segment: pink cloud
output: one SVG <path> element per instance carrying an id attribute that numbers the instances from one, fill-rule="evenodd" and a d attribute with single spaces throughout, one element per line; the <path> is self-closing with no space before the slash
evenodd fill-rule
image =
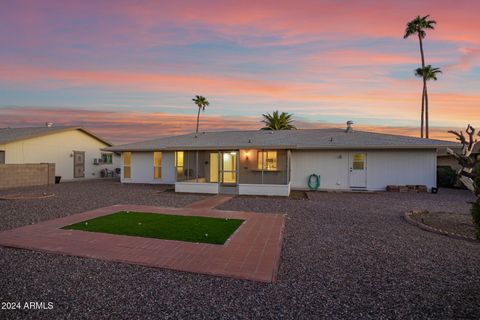
<path id="1" fill-rule="evenodd" d="M 247 35 L 260 38 L 265 35 L 277 35 L 277 43 L 282 45 L 317 40 L 319 35 L 333 39 L 344 36 L 388 37 L 401 39 L 407 21 L 420 14 L 430 14 L 440 22 L 436 31 L 430 35 L 434 39 L 452 41 L 464 41 L 480 43 L 480 35 L 476 30 L 480 29 L 480 24 L 476 14 L 480 9 L 480 5 L 475 2 L 459 1 L 452 5 L 451 1 L 436 1 L 417 3 L 390 1 L 375 2 L 343 1 L 339 2 L 325 1 L 254 1 L 247 0 L 237 4 L 227 1 L 197 2 L 193 1 L 183 6 L 170 6 L 156 1 L 125 6 L 126 11 L 131 19 L 149 27 L 155 25 L 159 14 L 169 11 L 168 17 L 178 24 L 207 27 L 226 37 L 238 38 Z M 263 40 L 243 39 L 258 45 L 264 45 Z"/>
<path id="2" fill-rule="evenodd" d="M 0 108 L 0 127 L 41 126 L 46 122 L 53 122 L 57 125 L 76 125 L 85 127 L 106 138 L 116 143 L 124 143 L 149 139 L 165 136 L 189 133 L 194 131 L 196 122 L 196 115 L 136 112 L 117 112 L 99 111 L 84 109 L 59 108 L 21 107 Z M 261 126 L 260 117 L 230 117 L 201 114 L 200 130 L 211 131 L 234 130 L 258 130 Z M 418 128 L 406 126 L 385 126 L 356 124 L 355 129 L 384 133 L 399 134 L 413 136 L 418 136 Z M 304 129 L 338 127 L 343 128 L 343 124 L 297 120 L 296 124 L 298 128 Z M 454 139 L 446 131 L 452 129 L 462 129 L 459 127 L 431 127 L 431 138 L 444 139 Z"/>

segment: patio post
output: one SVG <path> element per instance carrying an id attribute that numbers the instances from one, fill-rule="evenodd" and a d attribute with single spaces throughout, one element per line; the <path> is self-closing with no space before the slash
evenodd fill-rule
<path id="1" fill-rule="evenodd" d="M 196 171 L 195 169 L 196 173 L 196 181 L 198 184 L 198 155 L 199 157 L 198 153 L 198 149 L 196 152 L 196 169 L 195 167 Z"/>
<path id="2" fill-rule="evenodd" d="M 264 149 L 261 149 L 262 161 L 261 160 L 262 165 L 261 170 L 262 168 L 261 173 L 261 184 L 264 184 L 264 153 L 265 155 Z"/>

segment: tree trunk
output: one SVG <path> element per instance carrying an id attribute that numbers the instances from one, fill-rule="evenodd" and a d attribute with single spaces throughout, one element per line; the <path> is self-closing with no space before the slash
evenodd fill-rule
<path id="1" fill-rule="evenodd" d="M 197 116 L 196 130 L 196 133 L 198 133 L 199 127 L 199 118 L 201 109 L 199 106 Z"/>
<path id="2" fill-rule="evenodd" d="M 424 83 L 425 101 L 425 136 L 428 140 L 429 136 L 429 118 L 428 103 L 428 99 L 427 84 L 425 78 L 424 79 Z"/>
<path id="3" fill-rule="evenodd" d="M 420 33 L 418 33 L 419 42 L 420 46 L 421 59 L 422 63 L 422 70 L 425 66 L 425 62 L 423 48 L 423 44 L 422 39 L 420 35 Z"/>
<path id="4" fill-rule="evenodd" d="M 426 94 L 426 82 L 425 75 L 423 75 L 423 79 L 422 98 L 422 102 L 421 123 L 421 138 L 425 137 L 424 136 L 424 119 L 426 112 L 425 108 Z M 425 67 L 425 63 L 422 39 L 419 32 L 418 34 L 421 57 L 422 67 L 423 71 Z M 426 135 L 428 139 L 428 132 Z M 426 124 L 426 127 L 428 127 L 428 124 Z"/>
<path id="5" fill-rule="evenodd" d="M 420 135 L 422 139 L 424 136 L 424 125 L 425 103 L 424 105 L 425 97 L 425 88 L 423 85 L 422 92 L 422 99 L 421 116 L 421 128 Z"/>

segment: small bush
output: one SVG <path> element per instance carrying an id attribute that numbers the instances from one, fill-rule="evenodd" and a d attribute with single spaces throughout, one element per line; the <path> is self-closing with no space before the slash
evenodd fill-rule
<path id="1" fill-rule="evenodd" d="M 444 187 L 448 188 L 453 187 L 456 181 L 456 172 L 449 166 L 439 166 L 437 169 L 437 183 L 438 187 Z"/>

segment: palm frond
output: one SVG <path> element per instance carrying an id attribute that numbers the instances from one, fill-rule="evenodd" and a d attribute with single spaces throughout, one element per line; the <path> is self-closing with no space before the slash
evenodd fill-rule
<path id="1" fill-rule="evenodd" d="M 293 114 L 282 112 L 280 115 L 278 110 L 271 113 L 273 114 L 267 113 L 262 115 L 263 119 L 261 121 L 265 126 L 260 130 L 291 130 L 297 128 L 293 124 Z"/>
<path id="2" fill-rule="evenodd" d="M 425 29 L 434 29 L 435 27 L 436 21 L 434 20 L 427 20 L 429 16 L 430 15 L 427 15 L 422 17 L 418 16 L 409 22 L 407 24 L 404 36 L 404 38 L 408 38 L 410 36 L 414 34 L 418 34 L 422 39 L 426 37 L 426 34 Z"/>
<path id="3" fill-rule="evenodd" d="M 425 80 L 429 81 L 430 80 L 434 80 L 434 81 L 438 80 L 437 75 L 443 72 L 441 70 L 440 68 L 434 68 L 430 65 L 428 65 L 424 67 L 426 68 L 417 68 L 415 71 L 415 76 L 425 78 Z"/>

